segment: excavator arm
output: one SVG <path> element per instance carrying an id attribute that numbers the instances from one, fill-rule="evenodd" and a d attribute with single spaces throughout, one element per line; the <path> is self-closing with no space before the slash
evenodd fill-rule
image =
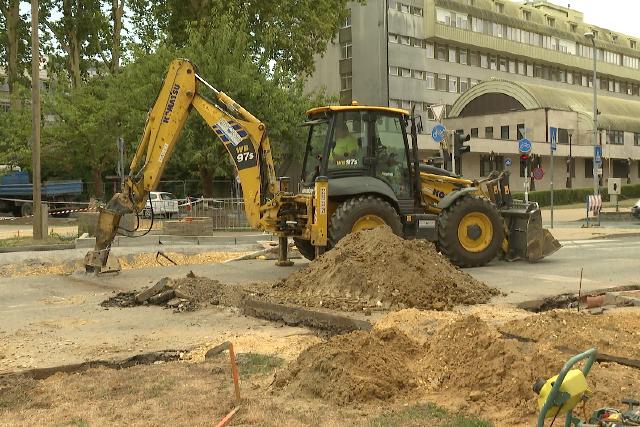
<path id="1" fill-rule="evenodd" d="M 242 188 L 246 215 L 251 227 L 276 232 L 281 236 L 300 234 L 309 236 L 310 228 L 291 230 L 282 229 L 282 224 L 287 223 L 298 225 L 298 220 L 285 222 L 279 213 L 284 204 L 292 205 L 300 211 L 300 205 L 309 212 L 313 210 L 313 199 L 309 196 L 291 196 L 285 201 L 276 179 L 270 144 L 264 124 L 224 93 L 217 90 L 197 75 L 194 65 L 188 60 L 181 59 L 172 61 L 158 97 L 148 116 L 142 139 L 132 160 L 129 174 L 124 180 L 121 192 L 114 195 L 99 215 L 95 248 L 85 256 L 85 266 L 88 271 L 100 270 L 107 262 L 111 245 L 117 233 L 121 217 L 128 213 L 136 213 L 143 210 L 150 191 L 156 189 L 174 149 L 191 110 L 195 109 L 224 145 L 236 167 Z M 210 101 L 199 94 L 198 88 L 201 84 L 212 90 L 215 95 L 215 101 Z"/>

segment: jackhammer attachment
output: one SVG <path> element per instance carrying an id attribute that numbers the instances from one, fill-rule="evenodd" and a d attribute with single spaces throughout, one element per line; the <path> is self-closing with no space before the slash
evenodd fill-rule
<path id="1" fill-rule="evenodd" d="M 520 201 L 514 200 L 511 207 L 502 209 L 501 212 L 507 226 L 507 235 L 508 247 L 504 258 L 509 261 L 523 259 L 533 262 L 537 261 L 556 252 L 562 246 L 548 230 L 543 228 L 542 221 L 541 212 L 537 203 L 525 203 Z"/>
<path id="2" fill-rule="evenodd" d="M 93 251 L 89 251 L 85 256 L 84 261 L 85 268 L 88 273 L 92 272 L 103 273 L 120 271 L 120 263 L 110 252 L 111 245 L 116 235 L 119 225 L 120 219 L 127 210 L 124 206 L 126 206 L 127 199 L 123 194 L 117 193 L 109 202 L 106 208 L 100 209 L 96 232 L 96 243 Z"/>

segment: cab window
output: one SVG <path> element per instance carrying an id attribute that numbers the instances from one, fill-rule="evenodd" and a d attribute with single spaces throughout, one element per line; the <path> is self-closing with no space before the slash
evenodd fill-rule
<path id="1" fill-rule="evenodd" d="M 367 123 L 365 120 L 365 112 L 355 111 L 342 112 L 337 113 L 334 120 L 334 131 L 330 143 L 328 159 L 328 170 L 345 169 L 361 169 L 365 168 L 364 161 L 367 151 Z"/>
<path id="2" fill-rule="evenodd" d="M 375 156 L 376 160 L 375 176 L 379 178 L 388 184 L 399 198 L 410 198 L 410 192 L 411 184 L 407 158 L 407 150 L 405 145 L 404 122 L 399 115 L 378 115 L 376 122 Z"/>
<path id="3" fill-rule="evenodd" d="M 303 178 L 304 182 L 312 183 L 319 174 L 320 168 L 322 161 L 322 156 L 328 130 L 328 121 L 320 121 L 312 125 L 309 132 L 309 139 L 305 156 L 305 160 Z"/>

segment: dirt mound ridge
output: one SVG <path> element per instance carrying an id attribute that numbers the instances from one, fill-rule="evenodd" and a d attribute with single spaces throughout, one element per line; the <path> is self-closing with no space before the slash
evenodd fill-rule
<path id="1" fill-rule="evenodd" d="M 374 229 L 353 233 L 340 240 L 336 247 L 277 285 L 275 289 L 275 295 L 288 302 L 305 306 L 321 306 L 327 308 L 354 311 L 378 307 L 389 309 L 400 309 L 408 307 L 441 310 L 449 309 L 456 305 L 470 305 L 488 302 L 491 297 L 499 293 L 451 264 L 446 258 L 438 253 L 433 244 L 422 240 L 406 240 L 396 236 L 387 226 Z"/>
<path id="2" fill-rule="evenodd" d="M 298 358 L 276 376 L 275 386 L 281 388 L 286 386 L 295 391 L 334 402 L 343 405 L 355 402 L 362 402 L 376 400 L 385 400 L 415 388 L 417 384 L 408 366 L 420 351 L 418 344 L 397 329 L 392 328 L 387 330 L 370 332 L 358 331 L 335 337 L 326 342 L 315 345 L 302 352 Z"/>

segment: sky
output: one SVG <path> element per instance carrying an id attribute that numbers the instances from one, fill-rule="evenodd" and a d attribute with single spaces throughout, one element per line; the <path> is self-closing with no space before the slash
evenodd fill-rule
<path id="1" fill-rule="evenodd" d="M 570 4 L 572 9 L 580 11 L 584 13 L 584 22 L 615 31 L 640 38 L 640 26 L 637 19 L 640 15 L 640 1 L 634 0 L 548 0 L 552 3 L 566 7 Z"/>

